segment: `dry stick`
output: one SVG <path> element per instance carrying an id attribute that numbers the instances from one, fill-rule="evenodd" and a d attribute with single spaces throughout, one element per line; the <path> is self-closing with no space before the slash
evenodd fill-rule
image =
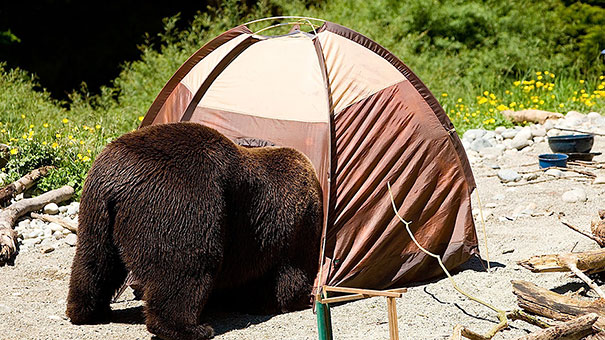
<path id="1" fill-rule="evenodd" d="M 410 237 L 419 249 L 428 255 L 436 259 L 444 272 L 447 276 L 456 291 L 465 296 L 471 300 L 481 304 L 496 312 L 498 315 L 499 323 L 484 336 L 489 339 L 493 337 L 497 332 L 507 327 L 508 321 L 505 311 L 497 308 L 490 304 L 470 295 L 459 288 L 451 275 L 443 263 L 440 256 L 432 253 L 420 245 L 409 228 L 410 222 L 406 221 L 400 216 L 395 203 L 390 184 L 390 182 L 387 182 L 388 189 L 391 201 L 395 214 L 405 226 L 406 229 Z"/>
<path id="2" fill-rule="evenodd" d="M 591 239 L 596 242 L 602 247 L 605 246 L 605 243 L 602 242 L 604 241 L 591 234 L 587 233 L 572 225 L 566 222 L 562 221 L 561 222 L 562 224 L 579 233 L 582 235 L 587 237 Z"/>
<path id="3" fill-rule="evenodd" d="M 45 166 L 34 170 L 12 183 L 1 189 L 0 190 L 0 205 L 8 201 L 17 195 L 33 186 L 34 183 L 40 178 L 47 175 L 50 169 L 54 169 L 54 166 Z"/>
<path id="4" fill-rule="evenodd" d="M 74 193 L 74 189 L 68 185 L 61 188 L 47 192 L 37 197 L 21 200 L 12 204 L 8 207 L 0 211 L 0 265 L 2 265 L 12 258 L 16 251 L 16 234 L 12 227 L 17 219 L 29 212 L 38 210 L 50 203 L 58 203 L 71 198 Z"/>
<path id="5" fill-rule="evenodd" d="M 78 225 L 73 222 L 67 220 L 63 218 L 61 218 L 54 216 L 45 214 L 31 213 L 31 217 L 33 218 L 42 220 L 46 222 L 56 223 L 59 224 L 65 228 L 72 232 L 77 233 L 77 231 Z"/>
<path id="6" fill-rule="evenodd" d="M 580 270 L 578 268 L 575 263 L 566 263 L 567 267 L 577 276 L 581 279 L 601 297 L 599 298 L 605 299 L 605 294 L 601 289 L 596 283 Z"/>
<path id="7" fill-rule="evenodd" d="M 591 331 L 593 324 L 598 320 L 598 315 L 594 313 L 588 314 L 566 322 L 562 324 L 538 331 L 516 339 L 517 340 L 553 340 L 568 336 Z"/>
<path id="8" fill-rule="evenodd" d="M 574 129 L 565 128 L 559 127 L 553 127 L 556 129 L 564 131 L 577 132 L 581 133 L 594 135 L 601 136 L 605 136 L 605 134 L 598 133 L 594 132 L 590 132 Z"/>

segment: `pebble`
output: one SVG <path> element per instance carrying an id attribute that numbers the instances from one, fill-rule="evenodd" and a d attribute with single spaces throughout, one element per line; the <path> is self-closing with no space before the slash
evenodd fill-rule
<path id="1" fill-rule="evenodd" d="M 523 175 L 523 179 L 527 181 L 531 181 L 536 179 L 540 176 L 539 175 L 538 173 L 528 173 Z"/>
<path id="2" fill-rule="evenodd" d="M 532 125 L 530 128 L 532 136 L 537 137 L 542 137 L 546 136 L 547 132 L 545 128 L 541 125 Z"/>
<path id="3" fill-rule="evenodd" d="M 561 170 L 557 169 L 549 169 L 544 172 L 545 175 L 552 176 L 558 178 L 563 177 L 563 173 Z"/>
<path id="4" fill-rule="evenodd" d="M 501 136 L 506 139 L 510 139 L 514 138 L 517 134 L 517 131 L 513 129 L 507 129 L 501 133 Z"/>
<path id="5" fill-rule="evenodd" d="M 26 229 L 30 227 L 30 220 L 27 219 L 27 220 L 20 221 L 15 228 L 16 229 Z"/>
<path id="6" fill-rule="evenodd" d="M 494 147 L 493 146 L 488 140 L 481 138 L 479 138 L 470 143 L 470 148 L 473 150 L 478 152 L 482 150 L 482 149 Z"/>
<path id="7" fill-rule="evenodd" d="M 64 229 L 62 226 L 57 223 L 52 222 L 48 224 L 48 227 L 52 232 L 61 231 Z"/>
<path id="8" fill-rule="evenodd" d="M 77 243 L 77 236 L 74 234 L 70 234 L 66 236 L 64 240 L 65 243 L 71 246 L 75 246 Z"/>
<path id="9" fill-rule="evenodd" d="M 55 249 L 54 247 L 50 246 L 44 246 L 40 248 L 40 252 L 44 254 L 46 254 L 54 251 Z"/>
<path id="10" fill-rule="evenodd" d="M 54 203 L 50 203 L 46 205 L 43 210 L 45 214 L 54 215 L 58 213 L 59 213 L 59 207 Z"/>
<path id="11" fill-rule="evenodd" d="M 506 254 L 513 253 L 514 251 L 514 249 L 510 248 L 511 249 L 506 249 L 502 251 L 502 254 Z"/>
<path id="12" fill-rule="evenodd" d="M 62 233 L 64 232 L 59 231 L 55 231 L 53 234 L 53 237 L 58 240 L 64 238 L 65 236 L 66 235 Z"/>
<path id="13" fill-rule="evenodd" d="M 41 243 L 42 239 L 40 238 L 32 238 L 28 239 L 24 239 L 21 243 L 27 246 L 33 246 L 37 244 Z"/>
<path id="14" fill-rule="evenodd" d="M 522 177 L 518 172 L 513 170 L 507 169 L 503 169 L 497 172 L 497 174 L 500 180 L 505 183 L 510 182 L 514 182 L 519 181 Z"/>
<path id="15" fill-rule="evenodd" d="M 579 188 L 578 188 L 565 192 L 562 196 L 562 201 L 570 203 L 583 202 L 587 201 L 587 197 L 586 193 L 583 189 Z"/>
<path id="16" fill-rule="evenodd" d="M 60 213 L 66 213 L 68 209 L 68 206 L 61 206 L 58 208 Z"/>
<path id="17" fill-rule="evenodd" d="M 486 132 L 486 130 L 480 129 L 468 129 L 463 135 L 463 139 L 467 140 L 470 142 L 474 141 L 474 140 L 483 136 Z"/>

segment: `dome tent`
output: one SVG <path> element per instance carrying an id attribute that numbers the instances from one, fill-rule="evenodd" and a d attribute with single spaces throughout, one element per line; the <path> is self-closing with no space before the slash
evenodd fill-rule
<path id="1" fill-rule="evenodd" d="M 223 33 L 199 49 L 178 69 L 159 94 L 142 121 L 141 126 L 183 121 L 198 122 L 217 130 L 233 140 L 292 147 L 307 155 L 315 167 L 323 190 L 325 219 L 322 240 L 322 256 L 318 272 L 318 286 L 325 285 L 384 289 L 430 278 L 442 273 L 436 261 L 419 251 L 393 212 L 387 186 L 390 181 L 400 215 L 413 222 L 410 227 L 418 241 L 429 250 L 440 255 L 449 269 L 466 261 L 477 248 L 477 239 L 471 211 L 470 195 L 475 184 L 467 157 L 453 126 L 437 100 L 415 74 L 395 56 L 370 39 L 343 26 L 324 21 L 310 32 L 301 31 L 297 25 L 287 34 L 276 36 L 257 35 L 244 24 Z"/>

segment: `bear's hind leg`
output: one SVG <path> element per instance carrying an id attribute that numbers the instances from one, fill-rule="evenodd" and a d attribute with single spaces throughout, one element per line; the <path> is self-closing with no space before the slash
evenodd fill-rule
<path id="1" fill-rule="evenodd" d="M 161 285 L 157 282 L 146 283 L 144 297 L 146 304 L 146 323 L 148 331 L 165 340 L 203 340 L 212 338 L 214 334 L 213 329 L 207 325 L 200 325 L 199 320 L 201 312 L 207 300 L 213 284 L 213 277 L 209 273 L 198 277 L 177 277 L 175 272 L 175 277 L 169 274 L 162 277 Z"/>

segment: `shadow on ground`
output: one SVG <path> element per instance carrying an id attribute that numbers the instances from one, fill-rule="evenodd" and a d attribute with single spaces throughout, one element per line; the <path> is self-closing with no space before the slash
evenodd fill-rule
<path id="1" fill-rule="evenodd" d="M 258 324 L 267 321 L 273 317 L 273 315 L 255 315 L 216 311 L 210 310 L 203 318 L 203 323 L 209 323 L 213 328 L 216 336 L 233 330 L 246 328 L 252 325 Z M 113 310 L 111 321 L 111 323 L 134 324 L 144 324 L 145 322 L 144 311 L 143 306 L 137 306 L 121 309 Z M 153 339 L 158 339 L 154 337 Z"/>

